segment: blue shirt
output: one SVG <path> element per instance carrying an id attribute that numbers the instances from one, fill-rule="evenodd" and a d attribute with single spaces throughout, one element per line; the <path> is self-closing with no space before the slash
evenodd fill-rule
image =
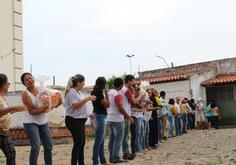
<path id="1" fill-rule="evenodd" d="M 211 117 L 212 115 L 212 113 L 210 112 L 208 113 L 206 113 L 206 117 Z M 207 107 L 206 111 L 209 111 L 210 107 L 211 109 L 211 105 L 210 103 Z"/>

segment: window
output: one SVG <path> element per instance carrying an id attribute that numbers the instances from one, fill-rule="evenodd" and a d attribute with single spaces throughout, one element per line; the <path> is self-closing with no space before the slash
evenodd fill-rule
<path id="1" fill-rule="evenodd" d="M 206 87 L 206 91 L 207 97 L 211 97 L 211 99 L 216 101 L 217 102 L 221 102 L 234 101 L 234 90 L 233 85 L 228 85 L 226 86 L 210 87 Z"/>

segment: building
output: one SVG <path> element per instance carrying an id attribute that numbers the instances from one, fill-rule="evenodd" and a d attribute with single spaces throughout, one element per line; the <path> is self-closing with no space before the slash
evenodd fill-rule
<path id="1" fill-rule="evenodd" d="M 9 91 L 14 91 L 21 90 L 23 89 L 23 85 L 21 84 L 20 77 L 23 72 L 23 42 L 22 15 L 22 4 L 21 0 L 4 0 L 0 1 L 0 35 L 0 73 L 5 73 L 8 77 L 9 81 L 11 84 Z"/>
<path id="2" fill-rule="evenodd" d="M 174 98 L 178 96 L 182 99 L 185 97 L 189 98 L 193 98 L 196 100 L 200 97 L 202 97 L 204 105 L 207 106 L 207 99 L 214 99 L 220 112 L 222 119 L 218 121 L 220 125 L 232 125 L 236 124 L 236 58 L 229 58 L 227 59 L 217 60 L 199 63 L 180 66 L 162 69 L 139 72 L 139 79 L 135 82 L 139 83 L 142 81 L 149 81 L 152 87 L 153 87 L 159 91 L 166 91 L 166 100 L 167 102 L 170 98 Z"/>

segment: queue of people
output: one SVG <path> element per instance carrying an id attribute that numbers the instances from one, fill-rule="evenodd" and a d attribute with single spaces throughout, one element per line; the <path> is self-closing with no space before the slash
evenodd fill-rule
<path id="1" fill-rule="evenodd" d="M 203 128 L 204 118 L 203 111 L 205 108 L 201 98 L 195 103 L 193 99 L 189 100 L 186 98 L 182 100 L 178 97 L 169 99 L 168 104 L 165 100 L 166 94 L 164 90 L 159 93 L 153 88 L 147 89 L 146 92 L 140 90 L 139 84 L 134 83 L 133 75 L 126 75 L 125 82 L 120 78 L 116 78 L 114 82 L 114 88 L 109 91 L 104 77 L 98 77 L 90 96 L 84 97 L 81 91 L 85 83 L 85 77 L 79 73 L 69 78 L 64 94 L 65 110 L 65 123 L 72 135 L 73 141 L 73 145 L 71 157 L 71 165 L 84 165 L 85 123 L 89 117 L 91 124 L 95 130 L 95 137 L 92 160 L 94 165 L 100 164 L 107 165 L 126 162 L 132 160 L 136 157 L 147 153 L 158 148 L 161 144 L 166 142 L 170 138 L 187 134 L 187 130 L 195 130 L 195 115 L 198 129 Z M 47 120 L 47 116 L 45 112 L 49 106 L 49 101 L 44 102 L 43 109 L 39 109 L 36 103 L 36 97 L 40 90 L 35 85 L 34 77 L 29 73 L 24 73 L 21 77 L 22 84 L 26 87 L 22 94 L 22 99 L 23 105 L 9 107 L 6 102 L 4 95 L 8 90 L 10 84 L 6 75 L 0 73 L 0 145 L 2 150 L 6 156 L 7 164 L 15 165 L 15 149 L 11 138 L 9 134 L 10 114 L 18 112 L 24 112 L 23 117 L 23 123 L 25 131 L 29 139 L 31 147 L 29 162 L 30 165 L 36 165 L 40 148 L 40 140 L 44 148 L 44 157 L 45 165 L 52 165 L 52 151 L 53 147 L 51 134 Z M 209 124 L 209 129 L 211 129 L 211 124 L 215 124 L 215 129 L 218 129 L 218 125 L 217 120 L 221 118 L 219 111 L 213 99 L 212 102 L 208 105 L 206 114 Z M 107 161 L 104 152 L 104 148 L 106 125 L 107 124 L 109 128 L 109 141 L 108 143 L 109 157 Z M 169 125 L 168 138 L 164 134 L 164 130 L 168 119 Z M 89 114 L 88 101 L 92 101 L 93 109 L 93 113 Z M 122 145 L 123 156 L 121 157 L 119 152 Z M 149 99 L 141 100 L 147 93 Z M 129 133 L 131 133 L 131 143 L 129 148 Z M 62 99 L 59 99 L 59 107 L 62 103 Z"/>

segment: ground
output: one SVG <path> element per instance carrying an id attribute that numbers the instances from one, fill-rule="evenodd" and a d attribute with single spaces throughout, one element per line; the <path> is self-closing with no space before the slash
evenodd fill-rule
<path id="1" fill-rule="evenodd" d="M 236 164 L 236 131 L 235 127 L 230 129 L 222 129 L 209 131 L 207 130 L 192 131 L 185 135 L 170 139 L 164 144 L 163 144 L 156 150 L 154 150 L 142 156 L 138 157 L 128 163 L 124 163 L 126 165 L 152 164 L 157 165 L 202 165 L 223 164 L 227 165 L 232 164 L 230 165 Z M 53 165 L 69 165 L 71 156 L 72 143 L 70 144 L 54 145 L 53 152 Z M 16 146 L 16 165 L 28 165 L 30 149 L 30 146 L 26 146 L 20 147 Z M 92 165 L 92 152 L 94 140 L 94 137 L 91 136 L 86 138 L 85 153 L 85 165 Z M 41 148 L 38 160 L 38 165 L 44 165 L 43 156 L 43 148 L 41 145 Z M 109 153 L 107 148 L 108 144 L 108 135 L 105 142 L 105 154 L 108 161 L 108 155 Z M 0 164 L 6 164 L 4 154 L 0 151 Z"/>

